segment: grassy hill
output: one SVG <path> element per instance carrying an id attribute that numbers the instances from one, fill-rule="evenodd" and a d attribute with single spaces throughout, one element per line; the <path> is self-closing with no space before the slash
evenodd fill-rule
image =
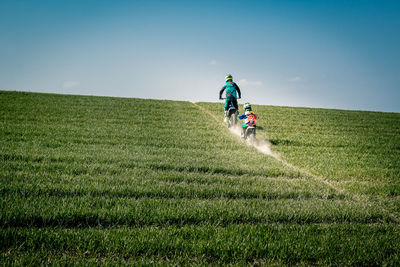
<path id="1" fill-rule="evenodd" d="M 279 156 L 266 155 L 232 135 L 221 123 L 222 104 L 99 97 L 6 92 L 0 92 L 0 189 L 1 201 L 0 224 L 0 264 L 66 264 L 110 263 L 155 264 L 251 264 L 292 265 L 296 264 L 349 265 L 400 265 L 400 113 L 389 113 L 262 106 L 254 108 L 260 117 L 258 138 L 270 140 L 272 150 Z"/>

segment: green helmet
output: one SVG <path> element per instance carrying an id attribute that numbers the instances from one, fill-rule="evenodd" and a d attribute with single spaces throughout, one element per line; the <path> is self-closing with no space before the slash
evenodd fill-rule
<path id="1" fill-rule="evenodd" d="M 233 79 L 232 80 L 232 75 L 231 74 L 227 74 L 227 76 L 225 78 L 226 81 L 232 81 Z"/>
<path id="2" fill-rule="evenodd" d="M 246 102 L 244 105 L 244 110 L 247 111 L 252 111 L 252 107 L 250 103 Z"/>

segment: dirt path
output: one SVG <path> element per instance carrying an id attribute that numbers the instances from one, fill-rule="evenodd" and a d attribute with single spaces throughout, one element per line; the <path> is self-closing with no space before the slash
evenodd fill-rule
<path id="1" fill-rule="evenodd" d="M 272 157 L 284 165 L 304 175 L 322 183 L 333 189 L 337 192 L 351 197 L 353 200 L 360 201 L 364 201 L 371 202 L 366 196 L 358 194 L 353 194 L 343 189 L 338 188 L 327 179 L 323 177 L 319 176 L 313 174 L 309 171 L 299 167 L 291 164 L 285 160 L 276 152 L 272 151 L 269 140 L 265 139 L 257 139 L 255 143 L 251 144 L 248 141 L 247 144 L 252 146 L 262 153 Z M 210 116 L 216 121 L 226 127 L 225 123 L 221 121 L 221 119 L 216 116 L 208 110 L 199 105 L 195 103 L 191 102 L 195 107 L 206 113 Z M 400 219 L 392 213 L 380 205 L 375 203 L 384 213 L 389 214 L 389 216 L 395 223 L 400 224 Z M 240 137 L 240 127 L 236 126 L 229 129 L 231 133 L 239 137 Z"/>

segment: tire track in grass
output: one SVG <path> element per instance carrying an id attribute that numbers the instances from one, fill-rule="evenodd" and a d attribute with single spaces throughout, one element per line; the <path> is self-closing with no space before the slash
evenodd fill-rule
<path id="1" fill-rule="evenodd" d="M 315 180 L 321 182 L 334 190 L 339 193 L 347 195 L 357 201 L 369 202 L 369 199 L 367 197 L 349 192 L 343 189 L 337 187 L 323 177 L 312 174 L 310 171 L 294 165 L 281 158 L 279 154 L 271 150 L 270 143 L 268 139 L 264 139 L 259 141 L 258 139 L 256 143 L 250 144 L 248 141 L 247 144 L 252 146 L 262 153 L 272 157 L 284 165 Z M 225 123 L 220 121 L 220 119 L 211 112 L 196 103 L 191 102 L 196 108 L 206 113 L 212 117 L 216 121 L 226 128 Z M 373 203 L 378 207 L 392 219 L 396 224 L 400 224 L 400 219 L 395 215 L 391 212 L 378 204 Z M 229 130 L 231 133 L 239 137 L 240 137 L 240 127 L 229 128 Z"/>

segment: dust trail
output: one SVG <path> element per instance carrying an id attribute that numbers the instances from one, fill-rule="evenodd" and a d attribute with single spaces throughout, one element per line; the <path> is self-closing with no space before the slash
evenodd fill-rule
<path id="1" fill-rule="evenodd" d="M 252 146 L 262 153 L 273 157 L 278 160 L 281 161 L 281 159 L 278 154 L 273 152 L 270 147 L 270 142 L 266 139 L 257 139 L 253 142 L 247 141 L 247 144 Z M 229 127 L 230 132 L 237 136 L 241 137 L 241 127 L 239 126 L 234 126 L 230 128 Z"/>

